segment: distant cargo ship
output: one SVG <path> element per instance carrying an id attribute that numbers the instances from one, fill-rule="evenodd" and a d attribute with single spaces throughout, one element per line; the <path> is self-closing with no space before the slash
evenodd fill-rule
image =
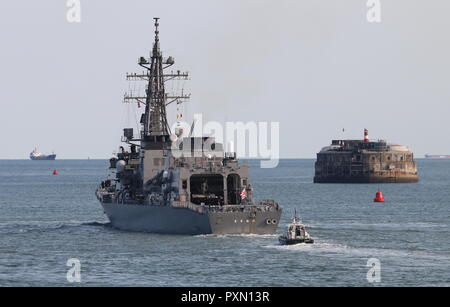
<path id="1" fill-rule="evenodd" d="M 39 152 L 35 149 L 30 153 L 30 159 L 33 160 L 55 160 L 56 158 L 56 154 L 53 153 L 49 155 L 43 154 Z"/>
<path id="2" fill-rule="evenodd" d="M 450 155 L 430 155 L 426 154 L 425 157 L 425 158 L 432 159 L 450 159 Z"/>

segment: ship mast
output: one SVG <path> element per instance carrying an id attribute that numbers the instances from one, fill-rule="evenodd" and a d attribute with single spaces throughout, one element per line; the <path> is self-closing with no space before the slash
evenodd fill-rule
<path id="1" fill-rule="evenodd" d="M 147 91 L 146 107 L 144 121 L 144 135 L 169 135 L 169 128 L 167 122 L 165 100 L 165 95 L 163 73 L 163 66 L 162 54 L 160 49 L 158 25 L 159 27 L 158 18 L 154 18 L 155 22 L 155 39 L 152 51 L 150 73 Z"/>
<path id="2" fill-rule="evenodd" d="M 127 74 L 127 80 L 148 80 L 145 97 L 141 97 L 125 94 L 124 98 L 124 102 L 136 101 L 145 105 L 145 113 L 142 114 L 141 123 L 143 125 L 142 136 L 144 139 L 149 136 L 166 136 L 170 134 L 170 129 L 167 119 L 166 106 L 175 101 L 179 102 L 180 99 L 187 99 L 191 96 L 183 93 L 180 95 L 170 96 L 166 94 L 164 85 L 165 81 L 171 80 L 175 78 L 187 78 L 189 74 L 178 71 L 176 73 L 164 74 L 163 70 L 174 64 L 174 60 L 171 56 L 164 60 L 160 48 L 158 24 L 159 18 L 154 18 L 155 33 L 155 37 L 152 50 L 149 61 L 142 56 L 137 63 L 148 71 L 142 74 Z M 172 99 L 168 102 L 166 101 Z"/>

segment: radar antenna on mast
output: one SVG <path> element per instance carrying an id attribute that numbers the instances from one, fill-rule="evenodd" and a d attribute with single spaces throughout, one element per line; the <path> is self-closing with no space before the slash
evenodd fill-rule
<path id="1" fill-rule="evenodd" d="M 143 138 L 150 136 L 166 136 L 170 135 L 170 130 L 167 118 L 166 107 L 176 101 L 178 105 L 181 100 L 189 99 L 190 95 L 183 92 L 179 95 L 168 95 L 165 90 L 164 82 L 175 79 L 188 78 L 188 73 L 179 71 L 164 74 L 164 70 L 175 63 L 173 57 L 163 58 L 160 48 L 159 33 L 159 18 L 155 16 L 154 20 L 155 34 L 152 52 L 149 59 L 143 57 L 139 57 L 138 64 L 147 70 L 140 74 L 135 73 L 131 74 L 127 74 L 127 80 L 139 80 L 148 81 L 147 86 L 145 91 L 145 95 L 138 96 L 126 93 L 124 96 L 124 103 L 136 102 L 145 105 L 145 112 L 142 114 L 141 121 L 143 128 L 141 133 Z"/>

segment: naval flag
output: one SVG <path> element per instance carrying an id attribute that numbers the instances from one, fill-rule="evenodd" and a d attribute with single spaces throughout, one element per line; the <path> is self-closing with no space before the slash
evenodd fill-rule
<path id="1" fill-rule="evenodd" d="M 242 200 L 246 198 L 247 194 L 246 196 L 246 189 L 245 186 L 240 194 Z"/>

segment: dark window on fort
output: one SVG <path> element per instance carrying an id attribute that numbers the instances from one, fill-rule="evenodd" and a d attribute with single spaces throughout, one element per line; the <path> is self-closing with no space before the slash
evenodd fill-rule
<path id="1" fill-rule="evenodd" d="M 182 180 L 182 187 L 183 189 L 187 189 L 187 180 Z"/>

